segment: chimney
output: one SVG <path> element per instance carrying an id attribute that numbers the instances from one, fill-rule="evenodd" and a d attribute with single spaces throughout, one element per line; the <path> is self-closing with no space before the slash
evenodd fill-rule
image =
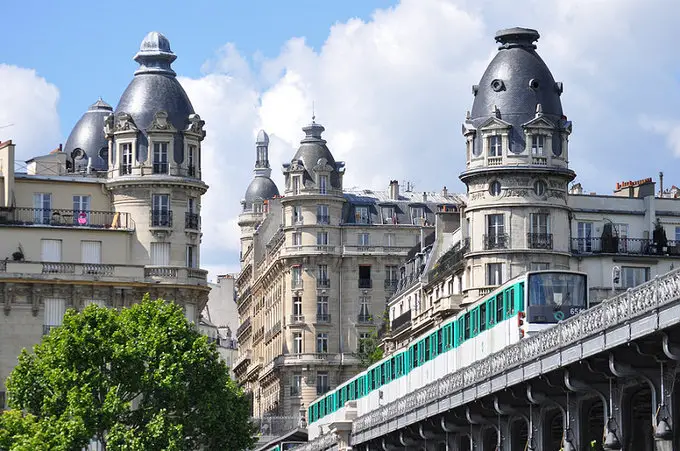
<path id="1" fill-rule="evenodd" d="M 422 196 L 423 202 L 427 202 L 427 193 L 425 192 L 423 192 Z"/>
<path id="2" fill-rule="evenodd" d="M 660 188 L 660 197 L 663 197 L 664 195 L 663 177 L 663 172 L 659 172 Z"/>
<path id="3" fill-rule="evenodd" d="M 399 184 L 397 180 L 391 180 L 389 186 L 389 195 L 391 200 L 398 200 L 399 198 Z"/>
<path id="4" fill-rule="evenodd" d="M 444 186 L 442 190 L 441 194 L 443 197 L 447 197 L 448 195 L 448 191 L 446 186 Z"/>

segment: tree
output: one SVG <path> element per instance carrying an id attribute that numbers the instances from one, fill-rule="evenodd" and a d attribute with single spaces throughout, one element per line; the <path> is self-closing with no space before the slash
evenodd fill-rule
<path id="1" fill-rule="evenodd" d="M 151 301 L 147 295 L 141 303 L 119 311 L 90 305 L 80 313 L 70 310 L 65 315 L 63 325 L 52 330 L 30 353 L 24 350 L 7 382 L 10 406 L 23 412 L 11 411 L 0 417 L 0 450 L 79 450 L 94 438 L 108 450 L 192 450 L 200 448 L 208 450 L 242 450 L 252 447 L 256 430 L 249 419 L 249 403 L 240 389 L 229 377 L 227 368 L 213 345 L 189 323 L 178 305 L 161 300 Z"/>
<path id="2" fill-rule="evenodd" d="M 357 356 L 360 362 L 360 365 L 365 368 L 379 361 L 383 358 L 383 350 L 378 346 L 380 341 L 376 330 L 373 330 L 367 337 L 359 339 Z"/>

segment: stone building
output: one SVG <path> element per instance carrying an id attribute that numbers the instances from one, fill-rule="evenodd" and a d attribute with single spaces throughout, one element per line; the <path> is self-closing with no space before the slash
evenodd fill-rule
<path id="1" fill-rule="evenodd" d="M 260 132 L 257 139 L 255 177 L 246 191 L 239 220 L 241 231 L 241 271 L 236 280 L 238 310 L 241 320 L 237 333 L 240 354 L 233 368 L 238 380 L 253 397 L 253 417 L 280 416 L 294 417 L 315 398 L 359 371 L 359 362 L 355 354 L 362 338 L 368 337 L 382 322 L 387 300 L 396 288 L 398 269 L 411 248 L 433 232 L 438 211 L 460 211 L 461 198 L 446 191 L 415 193 L 412 189 L 400 190 L 399 182 L 391 181 L 387 191 L 349 190 L 343 188 L 345 163 L 336 161 L 322 136 L 324 127 L 314 121 L 303 129 L 305 135 L 291 161 L 283 165 L 285 183 L 282 196 L 270 177 L 267 133 Z"/>
<path id="2" fill-rule="evenodd" d="M 209 290 L 205 271 L 200 269 L 200 199 L 208 188 L 201 178 L 201 143 L 205 136 L 204 125 L 175 76 L 170 64 L 176 59 L 165 36 L 154 32 L 145 37 L 135 58 L 140 66 L 114 109 L 100 99 L 90 107 L 73 129 L 65 145 L 46 155 L 30 159 L 23 168 L 15 162 L 15 146 L 10 140 L 0 145 L 0 301 L 4 307 L 0 320 L 0 394 L 4 399 L 4 382 L 13 367 L 22 348 L 29 348 L 53 327 L 60 325 L 66 308 L 81 309 L 92 303 L 113 307 L 128 306 L 140 300 L 145 293 L 181 303 L 189 319 L 196 322 L 208 299 Z"/>
<path id="3" fill-rule="evenodd" d="M 610 196 L 584 192 L 580 183 L 572 183 L 577 174 L 568 164 L 569 153 L 585 151 L 568 147 L 572 126 L 561 106 L 562 83 L 556 82 L 547 66 L 535 51 L 539 33 L 530 29 L 514 28 L 497 32 L 498 52 L 472 90 L 474 95 L 472 110 L 467 113 L 462 127 L 466 166 L 459 177 L 467 186 L 467 196 L 458 230 L 439 230 L 433 246 L 422 253 L 417 252 L 401 269 L 396 293 L 389 301 L 389 327 L 383 337 L 383 345 L 388 351 L 405 345 L 421 333 L 467 304 L 474 302 L 503 283 L 530 270 L 564 269 L 587 272 L 591 306 L 605 298 L 649 280 L 674 268 L 680 261 L 680 206 L 676 186 L 664 191 L 662 174 L 658 191 L 652 178 L 617 183 Z"/>

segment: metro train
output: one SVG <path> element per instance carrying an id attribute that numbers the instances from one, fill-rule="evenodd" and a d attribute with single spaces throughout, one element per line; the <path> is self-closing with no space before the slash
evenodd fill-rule
<path id="1" fill-rule="evenodd" d="M 510 280 L 476 302 L 468 306 L 448 320 L 413 340 L 407 348 L 393 353 L 314 401 L 308 408 L 308 434 L 310 441 L 321 434 L 320 427 L 344 417 L 345 402 L 356 400 L 358 417 L 368 413 L 440 378 L 517 342 L 524 337 L 545 329 L 586 309 L 589 305 L 586 273 L 562 270 L 529 271 Z"/>

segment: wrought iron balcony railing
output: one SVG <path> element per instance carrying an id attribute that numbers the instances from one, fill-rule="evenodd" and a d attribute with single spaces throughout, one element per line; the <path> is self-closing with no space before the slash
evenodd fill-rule
<path id="1" fill-rule="evenodd" d="M 549 233 L 527 233 L 527 239 L 528 247 L 532 249 L 553 249 L 553 235 Z"/>
<path id="2" fill-rule="evenodd" d="M 327 278 L 323 278 L 325 279 L 317 279 L 317 287 L 320 288 L 329 288 L 330 286 L 330 280 Z"/>
<path id="3" fill-rule="evenodd" d="M 150 211 L 150 223 L 151 227 L 160 227 L 171 228 L 173 224 L 173 216 L 172 211 L 168 210 L 157 209 Z"/>
<path id="4" fill-rule="evenodd" d="M 0 213 L 0 226 L 32 226 L 36 225 L 60 227 L 76 227 L 110 229 L 133 229 L 133 222 L 128 213 L 109 211 L 98 211 L 32 208 L 16 207 Z"/>
<path id="5" fill-rule="evenodd" d="M 676 241 L 668 240 L 664 243 L 655 243 L 652 239 L 612 237 L 605 238 L 573 238 L 571 248 L 573 254 L 585 255 L 592 254 L 645 255 L 657 255 L 680 256 L 680 241 Z"/>
<path id="6" fill-rule="evenodd" d="M 316 318 L 317 318 L 317 322 L 321 322 L 328 323 L 331 321 L 331 315 L 328 313 L 317 313 Z"/>
<path id="7" fill-rule="evenodd" d="M 503 249 L 508 248 L 509 242 L 509 238 L 508 234 L 504 233 L 498 234 L 491 234 L 483 236 L 484 243 L 484 250 Z"/>
<path id="8" fill-rule="evenodd" d="M 200 226 L 199 228 L 200 217 L 198 213 L 186 212 L 185 215 L 185 229 L 195 230 L 199 230 Z"/>

